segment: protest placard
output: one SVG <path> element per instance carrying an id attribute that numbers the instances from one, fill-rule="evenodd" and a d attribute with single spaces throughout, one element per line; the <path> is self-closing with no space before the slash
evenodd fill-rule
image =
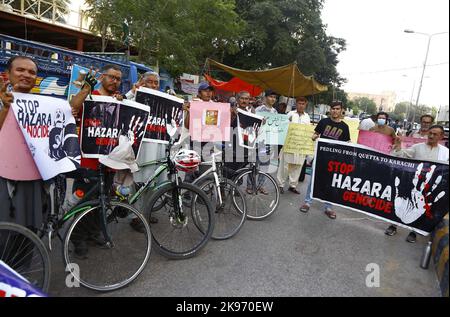
<path id="1" fill-rule="evenodd" d="M 84 158 L 100 158 L 108 155 L 118 144 L 119 136 L 124 135 L 129 137 L 133 142 L 133 150 L 136 158 L 138 157 L 145 130 L 149 115 L 149 110 L 147 106 L 132 101 L 126 100 L 120 102 L 115 98 L 103 96 L 92 96 L 92 100 L 86 100 L 84 106 L 81 130 L 81 148 Z"/>
<path id="2" fill-rule="evenodd" d="M 150 142 L 168 144 L 172 135 L 173 137 L 183 126 L 183 112 L 182 108 L 184 100 L 168 94 L 155 90 L 149 89 L 141 86 L 137 91 L 136 96 L 136 102 L 140 103 L 149 107 L 150 114 L 144 138 L 144 142 Z"/>
<path id="3" fill-rule="evenodd" d="M 14 103 L 11 105 L 16 119 L 42 178 L 44 180 L 50 179 L 61 173 L 69 172 L 78 168 L 80 164 L 80 150 L 76 128 L 75 120 L 72 114 L 70 105 L 66 100 L 34 94 L 14 93 Z"/>
<path id="4" fill-rule="evenodd" d="M 230 129 L 231 113 L 229 104 L 221 103 L 215 103 L 199 101 L 192 101 L 190 107 L 190 119 L 189 130 L 192 141 L 207 142 L 229 141 L 231 132 Z"/>
<path id="5" fill-rule="evenodd" d="M 257 112 L 257 115 L 263 116 L 265 118 L 265 122 L 261 128 L 258 138 L 258 140 L 266 144 L 273 145 L 284 145 L 285 140 L 287 135 L 289 124 L 289 120 L 287 115 L 281 114 L 276 114 L 268 112 Z"/>
<path id="6" fill-rule="evenodd" d="M 239 146 L 250 149 L 254 149 L 256 146 L 259 131 L 263 123 L 264 117 L 245 111 L 238 109 L 237 123 L 238 127 L 238 136 Z"/>
<path id="7" fill-rule="evenodd" d="M 69 103 L 73 96 L 75 96 L 81 89 L 84 84 L 84 81 L 85 77 L 89 71 L 89 69 L 85 67 L 84 67 L 74 64 L 72 67 L 71 75 L 68 90 L 68 102 L 69 100 Z M 96 86 L 95 85 L 94 90 L 98 89 L 101 87 L 101 83 L 99 81 Z M 97 79 L 101 76 L 97 73 L 96 77 Z"/>
<path id="8" fill-rule="evenodd" d="M 415 231 L 424 235 L 429 234 L 448 212 L 448 192 L 449 168 L 448 164 L 429 161 L 421 161 L 396 157 L 374 151 L 364 146 L 351 144 L 338 141 L 319 139 L 316 149 L 313 171 L 312 197 L 316 199 L 352 209 L 365 214 Z"/>
<path id="9" fill-rule="evenodd" d="M 314 133 L 314 126 L 307 124 L 290 123 L 289 126 L 285 143 L 283 148 L 283 152 L 288 153 L 306 155 L 310 155 L 314 154 L 314 141 L 312 141 L 312 136 Z"/>
<path id="10" fill-rule="evenodd" d="M 367 146 L 373 149 L 381 152 L 386 154 L 390 154 L 392 150 L 393 144 L 393 140 L 391 136 L 390 136 L 375 132 L 361 130 L 359 131 L 358 142 L 356 143 Z"/>

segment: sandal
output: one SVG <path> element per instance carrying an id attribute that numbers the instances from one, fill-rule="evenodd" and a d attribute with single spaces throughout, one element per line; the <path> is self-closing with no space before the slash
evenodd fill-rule
<path id="1" fill-rule="evenodd" d="M 268 195 L 270 193 L 264 188 L 260 188 L 259 191 L 261 193 L 264 195 Z"/>
<path id="2" fill-rule="evenodd" d="M 336 213 L 334 211 L 330 210 L 326 210 L 325 213 L 329 218 L 334 220 L 335 219 L 337 218 Z"/>

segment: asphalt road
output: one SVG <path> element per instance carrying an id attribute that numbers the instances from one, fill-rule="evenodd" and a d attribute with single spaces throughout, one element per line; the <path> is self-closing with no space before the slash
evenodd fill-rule
<path id="1" fill-rule="evenodd" d="M 260 222 L 247 221 L 237 236 L 227 241 L 211 241 L 195 258 L 181 261 L 168 260 L 153 251 L 148 265 L 141 275 L 128 287 L 114 292 L 100 293 L 83 288 L 66 288 L 65 283 L 66 277 L 62 263 L 60 250 L 53 251 L 53 271 L 50 296 L 86 296 L 205 297 L 255 297 L 352 296 L 376 297 L 383 296 L 440 296 L 439 287 L 434 269 L 424 270 L 418 267 L 427 238 L 419 236 L 416 244 L 410 244 L 405 241 L 408 231 L 399 227 L 397 236 L 389 237 L 383 233 L 388 224 L 349 210 L 337 208 L 337 220 L 330 220 L 323 214 L 321 203 L 315 202 L 308 214 L 299 213 L 298 207 L 306 192 L 306 182 L 300 184 L 301 196 L 288 192 L 282 196 L 280 206 L 270 219 Z M 371 272 L 365 270 L 370 263 L 376 263 L 380 269 L 380 287 L 366 287 L 366 278 Z"/>

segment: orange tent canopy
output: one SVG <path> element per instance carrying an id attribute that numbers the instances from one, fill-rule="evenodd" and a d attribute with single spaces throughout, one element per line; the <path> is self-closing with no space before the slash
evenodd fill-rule
<path id="1" fill-rule="evenodd" d="M 254 85 L 263 89 L 271 89 L 283 96 L 292 97 L 312 95 L 327 91 L 327 86 L 320 84 L 311 76 L 306 76 L 301 73 L 296 63 L 268 70 L 254 71 L 242 70 L 225 65 L 208 58 L 206 63 L 210 66 L 214 66 L 223 70 L 235 77 L 240 79 L 251 85 Z"/>
<path id="2" fill-rule="evenodd" d="M 232 79 L 228 82 L 224 82 L 216 80 L 209 75 L 205 74 L 204 76 L 211 85 L 216 88 L 224 91 L 233 92 L 237 93 L 241 91 L 248 91 L 254 98 L 262 93 L 263 89 L 257 86 L 248 83 L 236 77 Z"/>

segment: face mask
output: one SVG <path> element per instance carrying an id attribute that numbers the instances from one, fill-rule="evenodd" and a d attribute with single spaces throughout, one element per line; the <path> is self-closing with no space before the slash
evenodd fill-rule
<path id="1" fill-rule="evenodd" d="M 378 125 L 382 126 L 386 124 L 386 119 L 378 119 Z"/>

